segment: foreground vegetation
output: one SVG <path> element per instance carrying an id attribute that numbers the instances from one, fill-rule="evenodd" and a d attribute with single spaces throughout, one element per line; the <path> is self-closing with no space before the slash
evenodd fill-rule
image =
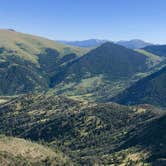
<path id="1" fill-rule="evenodd" d="M 0 160 L 1 166 L 24 166 L 22 165 L 31 166 L 35 166 L 39 165 L 43 166 L 50 165 L 72 165 L 72 163 L 69 159 L 69 158 L 64 155 L 64 154 L 57 150 L 49 148 L 46 146 L 40 145 L 36 143 L 30 142 L 32 141 L 27 141 L 23 139 L 11 137 L 7 137 L 3 135 L 0 135 Z"/>
<path id="2" fill-rule="evenodd" d="M 56 149 L 60 149 L 63 153 L 70 157 L 75 164 L 80 165 L 94 165 L 95 163 L 98 165 L 103 164 L 107 165 L 111 164 L 136 163 L 145 163 L 149 164 L 154 163 L 163 158 L 165 153 L 165 136 L 164 121 L 160 124 L 160 128 L 157 127 L 161 121 L 160 119 L 165 118 L 164 111 L 149 105 L 133 106 L 124 106 L 113 103 L 103 104 L 96 103 L 83 100 L 74 100 L 61 96 L 61 97 L 43 94 L 38 94 L 34 95 L 24 95 L 11 100 L 7 103 L 0 105 L 0 133 L 3 134 L 20 137 L 33 140 L 34 141 L 45 143 L 51 147 Z M 163 149 L 159 155 L 156 147 L 160 144 L 163 144 Z M 149 140 L 149 133 L 153 139 L 146 144 L 146 139 Z M 134 161 L 131 156 L 136 156 Z M 161 132 L 158 138 L 157 132 Z M 151 132 L 152 128 L 156 131 Z"/>

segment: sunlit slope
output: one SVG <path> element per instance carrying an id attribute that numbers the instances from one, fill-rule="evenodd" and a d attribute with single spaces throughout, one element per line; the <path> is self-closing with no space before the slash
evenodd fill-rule
<path id="1" fill-rule="evenodd" d="M 65 64 L 80 56 L 87 51 L 86 49 L 64 45 L 44 38 L 39 37 L 16 32 L 12 30 L 0 30 L 0 95 L 11 95 L 23 93 L 27 93 L 37 91 L 43 91 L 49 89 L 49 79 L 51 75 L 57 72 L 61 65 Z"/>
<path id="2" fill-rule="evenodd" d="M 158 64 L 163 61 L 164 58 L 161 57 L 152 53 L 147 51 L 143 49 L 136 49 L 135 51 L 139 52 L 139 53 L 143 54 L 149 58 L 148 62 L 147 60 L 148 65 L 152 67 Z"/>
<path id="3" fill-rule="evenodd" d="M 59 43 L 48 39 L 32 35 L 21 33 L 11 30 L 5 30 L 1 29 L 0 32 L 0 48 L 4 48 L 10 52 L 12 54 L 18 55 L 19 56 L 24 59 L 29 60 L 35 63 L 37 63 L 37 57 L 36 55 L 40 53 L 46 48 L 51 48 L 56 50 L 62 55 L 70 54 L 71 53 L 75 53 L 79 55 L 81 55 L 86 52 L 86 49 L 82 49 L 77 47 L 74 47 L 62 44 Z"/>
<path id="4" fill-rule="evenodd" d="M 62 165 L 69 164 L 67 165 L 72 165 L 72 161 L 71 163 L 68 157 L 67 157 L 61 152 L 57 150 L 53 150 L 45 146 L 34 143 L 33 142 L 18 138 L 11 137 L 7 137 L 3 135 L 0 135 L 0 162 L 2 166 L 11 166 L 26 165 L 30 166 L 39 165 L 45 166 L 50 165 L 48 166 Z"/>
<path id="5" fill-rule="evenodd" d="M 166 57 L 166 45 L 149 45 L 151 46 L 147 46 L 143 48 L 144 50 L 157 55 L 161 57 Z"/>

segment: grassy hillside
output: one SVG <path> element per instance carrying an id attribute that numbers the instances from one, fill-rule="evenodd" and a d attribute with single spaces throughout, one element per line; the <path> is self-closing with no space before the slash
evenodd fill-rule
<path id="1" fill-rule="evenodd" d="M 166 45 L 151 45 L 143 48 L 144 50 L 149 52 L 153 54 L 155 54 L 162 57 L 166 57 Z"/>
<path id="2" fill-rule="evenodd" d="M 0 96 L 0 105 L 6 103 L 12 99 L 16 97 L 17 96 Z"/>
<path id="3" fill-rule="evenodd" d="M 63 97 L 53 96 L 41 94 L 37 94 L 35 95 L 25 95 L 12 100 L 7 103 L 0 106 L 0 133 L 27 138 L 37 141 L 43 140 L 43 141 L 48 143 L 52 147 L 59 147 L 66 155 L 71 157 L 73 161 L 79 165 L 85 165 L 104 164 L 108 165 L 112 163 L 124 162 L 128 162 L 128 158 L 132 159 L 128 154 L 138 155 L 137 154 L 145 156 L 147 152 L 150 153 L 150 151 L 144 148 L 135 146 L 128 146 L 125 144 L 128 140 L 128 134 L 132 131 L 136 132 L 140 125 L 146 125 L 146 123 L 161 116 L 162 111 L 156 108 L 146 105 L 129 107 L 120 105 L 114 103 L 102 104 L 84 101 L 70 99 Z M 138 162 L 149 163 L 140 157 Z M 118 155 L 120 157 L 123 151 L 123 159 L 119 159 Z"/>
<path id="4" fill-rule="evenodd" d="M 22 139 L 18 138 L 11 137 L 7 137 L 3 135 L 0 135 L 0 162 L 2 166 L 16 166 L 20 165 L 21 166 L 25 165 L 32 166 L 38 165 L 42 166 L 55 165 L 72 165 L 72 163 L 69 159 L 68 157 L 67 157 L 62 153 L 57 150 L 56 151 L 49 148 L 45 146 Z"/>
<path id="5" fill-rule="evenodd" d="M 123 41 L 118 41 L 117 44 L 118 44 L 131 49 L 139 49 L 149 45 L 150 45 L 152 44 L 138 39 L 132 39 L 134 40 L 125 41 L 121 40 Z"/>
<path id="6" fill-rule="evenodd" d="M 41 53 L 41 51 L 45 49 L 45 48 L 49 48 L 57 50 L 61 55 L 62 56 L 66 55 L 67 54 L 74 53 L 78 55 L 81 55 L 85 53 L 87 49 L 83 49 L 78 47 L 74 47 L 58 43 L 59 42 L 52 41 L 45 38 L 40 37 L 26 34 L 17 32 L 16 31 L 6 30 L 1 29 L 0 32 L 0 46 L 1 50 L 3 48 L 8 51 L 10 51 L 25 59 L 35 63 L 39 62 L 38 61 L 38 59 L 37 55 Z"/>
<path id="7" fill-rule="evenodd" d="M 149 58 L 148 62 L 147 62 L 149 66 L 153 67 L 154 66 L 161 63 L 162 62 L 164 58 L 163 58 L 159 56 L 149 52 L 143 49 L 136 49 L 136 51 L 142 54 L 143 54 Z"/>
<path id="8" fill-rule="evenodd" d="M 10 30 L 0 30 L 0 95 L 11 95 L 15 94 L 26 93 L 34 91 L 42 91 L 48 89 L 49 85 L 49 77 L 57 72 L 59 67 L 80 56 L 84 54 L 87 50 L 86 49 L 69 46 L 57 43 L 58 42 L 53 41 L 43 38 L 35 36 L 25 34 L 17 32 Z"/>
<path id="9" fill-rule="evenodd" d="M 140 80 L 127 89 L 123 92 L 118 95 L 114 98 L 112 100 L 122 104 L 141 104 L 146 103 L 162 107 L 166 107 L 166 67 L 165 67 L 160 70 Z"/>

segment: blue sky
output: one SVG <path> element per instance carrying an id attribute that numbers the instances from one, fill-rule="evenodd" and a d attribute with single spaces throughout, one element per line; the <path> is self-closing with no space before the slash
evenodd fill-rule
<path id="1" fill-rule="evenodd" d="M 107 39 L 116 41 L 119 40 L 126 40 L 138 38 L 155 43 L 166 43 L 166 0 L 0 0 L 0 28 L 12 28 L 18 31 L 42 36 L 53 39 L 80 40 L 92 38 Z"/>

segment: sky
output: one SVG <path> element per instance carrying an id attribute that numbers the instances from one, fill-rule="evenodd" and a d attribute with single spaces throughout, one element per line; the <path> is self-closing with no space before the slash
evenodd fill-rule
<path id="1" fill-rule="evenodd" d="M 83 40 L 92 38 L 99 39 L 106 39 L 114 41 L 123 40 L 138 39 L 142 39 L 149 42 L 156 43 L 166 43 L 166 0 L 0 0 L 0 29 L 6 29 L 11 28 L 17 31 L 26 33 L 33 34 L 45 37 L 55 40 Z"/>

